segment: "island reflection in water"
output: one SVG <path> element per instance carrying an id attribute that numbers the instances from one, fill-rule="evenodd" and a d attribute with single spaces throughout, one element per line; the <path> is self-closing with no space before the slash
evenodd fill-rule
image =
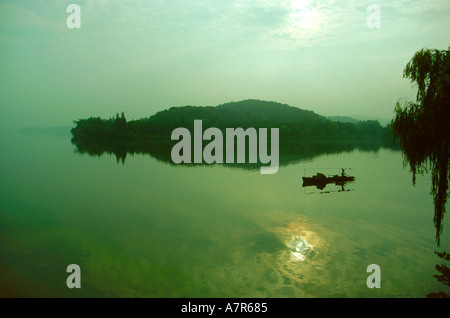
<path id="1" fill-rule="evenodd" d="M 391 140 L 367 139 L 345 140 L 322 139 L 311 141 L 288 141 L 280 143 L 279 152 L 279 161 L 280 166 L 292 164 L 306 160 L 310 160 L 323 154 L 337 154 L 356 150 L 376 153 L 382 148 L 399 150 L 398 145 L 394 145 Z M 77 154 L 87 154 L 91 156 L 101 156 L 105 154 L 114 155 L 117 161 L 124 164 L 128 155 L 143 154 L 147 154 L 155 158 L 160 161 L 174 165 L 171 156 L 171 149 L 176 142 L 165 140 L 152 140 L 116 141 L 98 140 L 92 141 L 84 139 L 81 140 L 72 138 L 71 142 L 75 145 Z M 225 164 L 225 166 L 234 167 L 238 167 L 246 169 L 259 169 L 260 164 L 245 163 L 237 164 Z M 193 165 L 191 164 L 181 164 L 184 165 Z"/>

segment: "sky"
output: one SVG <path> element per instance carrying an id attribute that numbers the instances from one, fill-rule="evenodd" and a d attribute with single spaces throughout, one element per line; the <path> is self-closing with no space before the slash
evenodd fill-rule
<path id="1" fill-rule="evenodd" d="M 325 116 L 369 116 L 391 119 L 396 101 L 415 98 L 416 90 L 409 80 L 403 78 L 403 69 L 415 52 L 423 48 L 447 49 L 450 45 L 450 0 L 378 0 L 368 1 L 346 0 L 287 0 L 283 1 L 261 0 L 43 0 L 1 0 L 0 6 L 0 127 L 21 127 L 72 126 L 73 120 L 95 116 L 109 118 L 124 111 L 128 120 L 147 117 L 169 107 L 186 105 L 213 106 L 228 102 L 252 99 L 275 101 L 310 110 Z M 80 28 L 68 28 L 67 20 L 73 12 L 65 12 L 70 3 L 80 7 Z M 379 15 L 372 9 L 371 4 L 379 8 Z"/>

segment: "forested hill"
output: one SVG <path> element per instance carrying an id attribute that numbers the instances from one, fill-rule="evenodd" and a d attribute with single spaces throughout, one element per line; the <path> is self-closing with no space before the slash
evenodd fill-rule
<path id="1" fill-rule="evenodd" d="M 280 128 L 280 137 L 285 139 L 338 137 L 339 138 L 377 138 L 389 136 L 389 129 L 381 126 L 378 121 L 362 121 L 355 123 L 336 122 L 310 111 L 275 102 L 256 100 L 243 100 L 245 101 L 227 103 L 217 106 L 191 106 L 173 107 L 159 112 L 148 118 L 127 121 L 124 113 L 109 119 L 94 117 L 74 121 L 75 126 L 71 131 L 75 139 L 105 140 L 128 139 L 169 139 L 173 130 L 178 127 L 186 127 L 192 131 L 194 120 L 202 120 L 203 128 L 216 127 L 220 129 L 231 128 Z"/>

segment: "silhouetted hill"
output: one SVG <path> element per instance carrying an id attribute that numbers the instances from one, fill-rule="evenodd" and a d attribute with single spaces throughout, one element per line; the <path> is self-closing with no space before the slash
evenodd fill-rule
<path id="1" fill-rule="evenodd" d="M 284 123 L 282 122 L 291 123 L 297 122 L 320 121 L 325 121 L 326 118 L 309 110 L 305 110 L 284 104 L 275 102 L 256 100 L 246 100 L 238 102 L 232 102 L 220 105 L 216 107 L 219 110 L 228 110 L 235 113 L 233 114 L 242 121 L 259 122 L 271 122 Z"/>
<path id="2" fill-rule="evenodd" d="M 191 106 L 171 107 L 170 109 L 161 111 L 150 117 L 149 122 L 157 126 L 163 124 L 172 130 L 174 124 L 179 125 L 176 127 L 187 127 L 187 124 L 192 124 L 195 119 L 202 119 L 204 127 L 216 127 L 221 128 L 247 126 L 248 127 L 273 127 L 278 126 L 283 123 L 297 123 L 320 122 L 326 122 L 326 118 L 313 112 L 294 107 L 284 104 L 258 100 L 245 100 L 238 102 L 232 102 L 216 106 L 217 107 L 207 106 L 203 107 L 199 106 Z"/>

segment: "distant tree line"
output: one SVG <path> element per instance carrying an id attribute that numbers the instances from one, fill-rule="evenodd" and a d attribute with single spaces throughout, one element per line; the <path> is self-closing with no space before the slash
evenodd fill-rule
<path id="1" fill-rule="evenodd" d="M 274 102 L 255 100 L 245 100 L 245 101 L 229 103 L 214 107 L 210 106 L 203 107 L 193 106 L 174 107 L 161 111 L 150 117 L 137 120 L 127 121 L 123 112 L 110 119 L 102 119 L 98 117 L 92 117 L 74 121 L 75 126 L 71 131 L 75 139 L 103 140 L 169 139 L 173 130 L 178 127 L 185 127 L 192 131 L 194 120 L 201 119 L 204 130 L 210 127 L 215 127 L 225 131 L 226 128 L 248 127 L 261 128 L 279 128 L 280 140 L 306 138 L 312 139 L 317 138 L 391 138 L 389 127 L 382 127 L 378 121 L 374 120 L 360 121 L 356 123 L 333 121 L 328 119 L 313 112 Z"/>

